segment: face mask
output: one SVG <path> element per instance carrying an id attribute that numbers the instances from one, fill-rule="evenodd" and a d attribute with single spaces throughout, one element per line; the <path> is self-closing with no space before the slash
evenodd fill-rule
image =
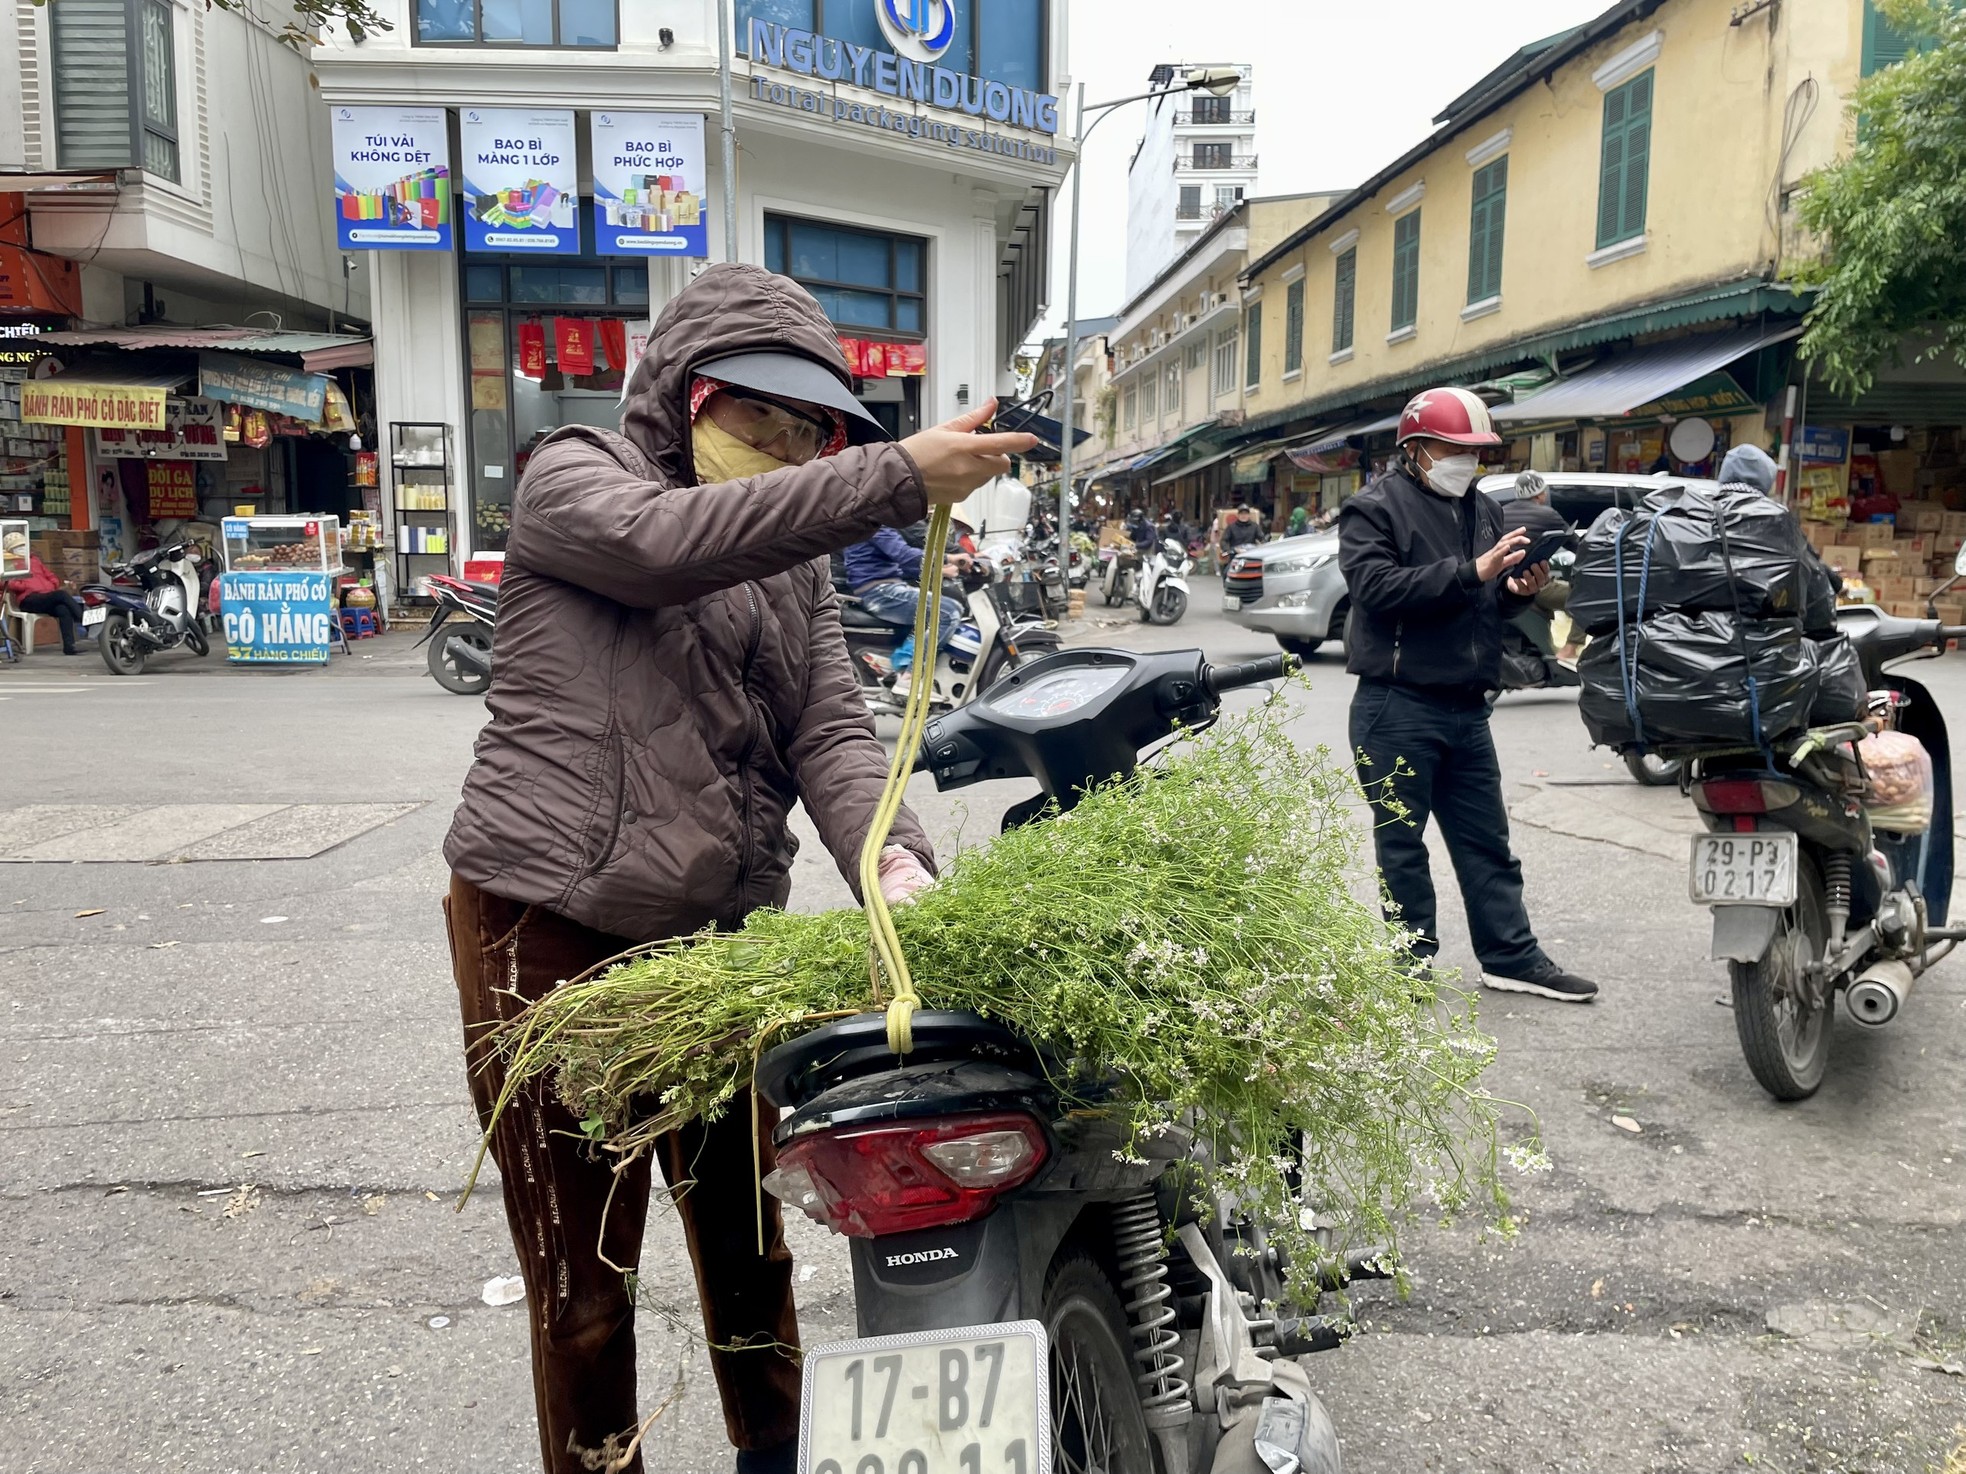
<path id="1" fill-rule="evenodd" d="M 726 431 L 704 414 L 696 420 L 692 428 L 692 453 L 699 485 L 751 478 L 784 468 L 789 464 L 752 446 Z"/>
<path id="2" fill-rule="evenodd" d="M 1476 475 L 1479 467 L 1478 457 L 1471 452 L 1434 460 L 1424 469 L 1429 488 L 1447 498 L 1458 499 L 1464 496 Z"/>

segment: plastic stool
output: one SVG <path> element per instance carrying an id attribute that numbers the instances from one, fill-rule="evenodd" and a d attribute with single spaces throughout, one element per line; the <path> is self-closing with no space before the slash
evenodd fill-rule
<path id="1" fill-rule="evenodd" d="M 354 639 L 374 637 L 378 632 L 374 611 L 363 609 L 345 609 L 339 612 L 341 628 L 345 638 Z"/>

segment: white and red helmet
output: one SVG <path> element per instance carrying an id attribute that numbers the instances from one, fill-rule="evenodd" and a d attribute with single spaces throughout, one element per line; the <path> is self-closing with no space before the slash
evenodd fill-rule
<path id="1" fill-rule="evenodd" d="M 1404 408 L 1398 426 L 1397 444 L 1403 445 L 1413 438 L 1428 437 L 1456 445 L 1472 447 L 1501 445 L 1503 440 L 1496 432 L 1486 403 L 1470 390 L 1443 386 L 1428 390 L 1414 397 Z"/>

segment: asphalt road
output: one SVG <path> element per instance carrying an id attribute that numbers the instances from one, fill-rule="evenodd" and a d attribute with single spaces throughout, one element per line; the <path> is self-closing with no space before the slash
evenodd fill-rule
<path id="1" fill-rule="evenodd" d="M 494 1190 L 452 1210 L 475 1145 L 440 917 L 441 840 L 483 707 L 438 690 L 395 637 L 362 644 L 330 673 L 242 672 L 172 658 L 140 680 L 111 680 L 94 660 L 44 654 L 0 671 L 0 857 L 0 920 L 0 1468 L 18 1474 L 90 1471 L 515 1471 L 535 1457 L 523 1310 L 483 1304 L 480 1287 L 517 1267 Z M 1605 987 L 1589 1010 L 1491 995 L 1481 1015 L 1502 1046 L 1491 1084 L 1539 1113 L 1556 1170 L 1518 1188 L 1527 1229 L 1512 1247 L 1447 1229 L 1412 1236 L 1413 1296 L 1361 1293 L 1368 1334 L 1310 1364 L 1357 1471 L 1939 1470 L 1966 1435 L 1966 1378 L 1932 1368 L 1966 1358 L 1966 970 L 1948 963 L 1922 981 L 1899 1028 L 1864 1037 L 1839 1019 L 1829 1080 L 1812 1102 L 1781 1108 L 1763 1097 L 1742 1065 L 1702 914 L 1684 900 L 1682 799 L 1638 789 L 1586 742 L 1570 696 L 1534 692 L 1507 699 L 1495 716 L 1533 915 L 1546 946 Z M 650 1467 L 679 1473 L 728 1469 L 711 1381 L 682 1333 L 695 1311 L 678 1233 L 658 1214 L 642 1264 L 650 1301 L 640 1360 L 647 1407 L 681 1391 L 649 1436 Z M 851 1288 L 838 1241 L 794 1223 L 807 1339 L 852 1334 Z M 1203 606 L 1173 632 L 1094 623 L 1081 636 L 1114 643 L 1199 644 L 1220 659 L 1267 650 Z M 942 799 L 919 778 L 913 798 L 940 842 L 983 842 L 1017 789 Z M 1348 678 L 1321 657 L 1297 718 L 1305 739 L 1342 746 Z M 794 904 L 837 905 L 847 892 L 807 826 Z M 1966 718 L 1966 660 L 1928 666 L 1948 708 Z M 1448 961 L 1467 962 L 1456 903 L 1443 892 Z"/>

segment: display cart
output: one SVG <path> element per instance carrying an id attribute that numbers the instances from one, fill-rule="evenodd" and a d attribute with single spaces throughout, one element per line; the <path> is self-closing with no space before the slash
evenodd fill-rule
<path id="1" fill-rule="evenodd" d="M 222 613 L 228 661 L 249 664 L 326 664 L 332 646 L 349 649 L 339 621 L 337 581 L 344 574 L 341 525 L 335 517 L 300 514 L 280 516 L 228 516 L 221 523 L 224 565 L 221 581 Z"/>
<path id="2" fill-rule="evenodd" d="M 452 573 L 454 491 L 455 479 L 450 426 L 442 423 L 391 422 L 391 462 L 398 576 L 396 583 L 400 597 L 428 597 L 422 580 L 432 573 Z"/>

